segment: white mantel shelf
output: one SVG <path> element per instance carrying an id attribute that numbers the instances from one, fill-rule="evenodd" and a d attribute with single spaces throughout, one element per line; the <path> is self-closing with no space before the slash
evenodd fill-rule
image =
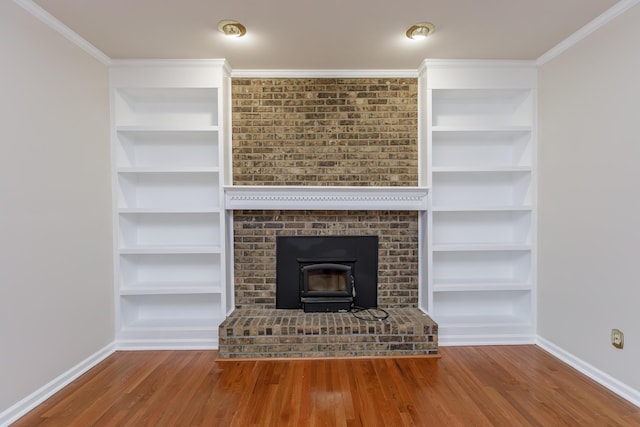
<path id="1" fill-rule="evenodd" d="M 428 210 L 428 187 L 379 187 L 349 186 L 225 186 L 225 209 L 230 210 L 389 210 L 422 211 Z"/>

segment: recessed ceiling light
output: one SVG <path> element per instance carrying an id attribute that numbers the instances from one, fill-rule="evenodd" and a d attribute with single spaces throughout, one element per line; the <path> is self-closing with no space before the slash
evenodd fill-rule
<path id="1" fill-rule="evenodd" d="M 426 38 L 429 35 L 434 32 L 435 26 L 431 23 L 427 22 L 424 22 L 413 25 L 406 31 L 406 36 L 411 39 L 417 40 Z"/>
<path id="2" fill-rule="evenodd" d="M 231 37 L 243 37 L 246 33 L 246 27 L 240 23 L 234 20 L 221 20 L 218 24 L 218 30 L 226 36 Z"/>

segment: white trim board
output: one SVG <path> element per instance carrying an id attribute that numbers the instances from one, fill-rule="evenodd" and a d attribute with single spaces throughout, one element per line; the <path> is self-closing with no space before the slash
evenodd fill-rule
<path id="1" fill-rule="evenodd" d="M 149 350 L 154 351 L 175 350 L 173 351 L 188 350 L 218 350 L 219 346 L 218 337 L 211 339 L 152 339 L 123 339 L 116 341 L 116 351 L 144 351 Z"/>
<path id="2" fill-rule="evenodd" d="M 555 58 L 593 33 L 635 5 L 640 3 L 640 0 L 620 0 L 620 1 L 600 15 L 578 30 L 561 42 L 540 56 L 536 61 L 537 67 L 541 66 Z"/>
<path id="3" fill-rule="evenodd" d="M 542 337 L 538 336 L 536 344 L 541 348 L 560 360 L 564 362 L 608 389 L 636 406 L 640 407 L 640 391 L 636 390 L 597 368 Z"/>
<path id="4" fill-rule="evenodd" d="M 226 59 L 222 58 L 208 58 L 204 59 L 114 59 L 110 60 L 109 66 L 113 68 L 132 67 L 138 68 L 143 67 L 157 68 L 168 67 L 221 67 L 227 73 L 231 74 L 232 69 Z"/>
<path id="5" fill-rule="evenodd" d="M 403 187 L 305 186 L 261 186 L 225 186 L 225 209 L 230 210 L 254 209 L 261 210 L 357 210 L 407 210 L 426 211 L 428 207 L 428 187 Z"/>
<path id="6" fill-rule="evenodd" d="M 295 69 L 234 69 L 231 74 L 231 78 L 417 78 L 418 74 L 417 69 L 381 69 L 371 70 L 339 69 L 313 70 Z"/>
<path id="7" fill-rule="evenodd" d="M 16 421 L 50 397 L 68 385 L 83 374 L 115 352 L 115 343 L 111 343 L 90 356 L 62 374 L 7 409 L 0 414 L 0 426 L 7 426 Z"/>
<path id="8" fill-rule="evenodd" d="M 31 0 L 13 0 L 15 3 L 23 8 L 36 18 L 52 29 L 57 32 L 90 55 L 105 65 L 109 65 L 111 61 L 109 57 L 56 18 Z"/>
<path id="9" fill-rule="evenodd" d="M 535 336 L 527 334 L 509 335 L 455 335 L 443 333 L 439 331 L 438 341 L 438 345 L 442 347 L 469 346 L 489 346 L 512 345 L 529 345 L 536 344 L 536 340 Z"/>

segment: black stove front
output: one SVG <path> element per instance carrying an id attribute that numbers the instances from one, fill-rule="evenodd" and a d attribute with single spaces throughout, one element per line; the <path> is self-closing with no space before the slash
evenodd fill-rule
<path id="1" fill-rule="evenodd" d="M 377 266 L 378 240 L 377 236 L 278 236 L 276 246 L 276 308 L 293 309 L 302 309 L 306 312 L 329 312 L 348 311 L 355 307 L 373 308 L 377 306 Z"/>
<path id="2" fill-rule="evenodd" d="M 314 260 L 298 258 L 300 269 L 299 283 L 301 304 L 306 312 L 345 311 L 350 310 L 355 298 L 355 284 L 354 267 L 355 261 L 336 259 L 320 259 Z"/>

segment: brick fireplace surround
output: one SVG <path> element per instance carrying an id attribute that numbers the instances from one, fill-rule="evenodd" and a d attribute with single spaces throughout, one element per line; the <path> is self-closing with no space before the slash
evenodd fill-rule
<path id="1" fill-rule="evenodd" d="M 419 232 L 417 211 L 384 209 L 302 209 L 237 209 L 233 211 L 234 273 L 235 309 L 219 328 L 220 358 L 301 357 L 420 355 L 437 355 L 437 324 L 418 308 L 418 278 Z M 416 187 L 418 183 L 417 108 L 417 79 L 353 79 L 236 79 L 232 81 L 233 160 L 234 186 L 281 186 L 284 194 L 289 186 L 364 187 Z M 384 321 L 363 321 L 348 313 L 305 313 L 300 310 L 275 310 L 275 240 L 276 235 L 379 235 L 378 305 L 390 314 Z"/>

